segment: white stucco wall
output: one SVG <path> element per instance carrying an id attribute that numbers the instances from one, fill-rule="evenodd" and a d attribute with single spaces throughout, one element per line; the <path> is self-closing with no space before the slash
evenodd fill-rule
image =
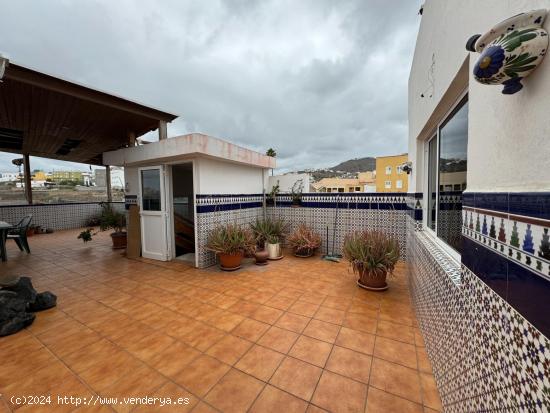
<path id="1" fill-rule="evenodd" d="M 207 158 L 198 158 L 196 162 L 195 170 L 197 174 L 198 186 L 196 193 L 199 194 L 261 194 L 267 182 L 268 169 L 264 169 L 256 167 Z"/>
<path id="2" fill-rule="evenodd" d="M 485 86 L 476 82 L 471 73 L 474 64 L 480 54 L 466 52 L 465 45 L 471 35 L 486 32 L 497 23 L 516 14 L 539 8 L 550 8 L 550 0 L 486 0 L 482 2 L 471 0 L 426 0 L 409 80 L 409 157 L 413 164 L 414 172 L 410 175 L 409 192 L 422 192 L 423 145 L 418 143 L 430 137 L 434 127 L 454 103 L 461 91 L 467 88 L 469 93 L 468 191 L 527 191 L 550 190 L 550 151 L 548 143 L 550 136 L 550 58 L 546 58 L 538 69 L 522 82 L 524 86 L 522 91 L 510 96 L 501 94 L 502 86 Z M 547 17 L 544 27 L 548 30 L 550 26 L 550 17 Z M 459 71 L 463 64 L 467 64 L 463 71 Z"/>

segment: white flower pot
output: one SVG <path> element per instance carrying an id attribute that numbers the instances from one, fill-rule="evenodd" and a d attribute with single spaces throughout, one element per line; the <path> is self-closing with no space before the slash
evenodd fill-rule
<path id="1" fill-rule="evenodd" d="M 269 255 L 268 254 L 269 259 L 276 259 L 280 257 L 281 255 L 280 244 L 278 243 L 274 244 L 266 243 L 266 247 Z"/>

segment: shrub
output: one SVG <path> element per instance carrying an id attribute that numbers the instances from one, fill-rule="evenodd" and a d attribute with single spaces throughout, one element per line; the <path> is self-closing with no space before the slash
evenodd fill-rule
<path id="1" fill-rule="evenodd" d="M 207 249 L 218 254 L 227 254 L 232 255 L 240 253 L 253 253 L 255 245 L 255 241 L 253 233 L 249 229 L 245 229 L 235 224 L 225 224 L 217 227 L 210 233 L 207 244 Z"/>
<path id="2" fill-rule="evenodd" d="M 287 244 L 293 249 L 296 254 L 301 255 L 308 255 L 314 252 L 321 244 L 321 236 L 305 224 L 301 224 L 292 234 L 287 237 Z"/>
<path id="3" fill-rule="evenodd" d="M 367 277 L 380 277 L 388 274 L 392 274 L 400 255 L 399 243 L 393 238 L 388 236 L 383 232 L 371 230 L 367 230 L 362 232 L 354 232 L 346 237 L 343 250 L 345 258 L 349 260 L 354 273 L 358 274 L 360 279 Z"/>
<path id="4" fill-rule="evenodd" d="M 251 228 L 253 232 L 255 237 L 256 243 L 260 248 L 263 248 L 266 241 L 270 240 L 276 242 L 269 242 L 272 243 L 277 243 L 281 241 L 284 237 L 287 231 L 287 224 L 283 220 L 277 219 L 268 219 L 262 220 L 258 219 L 254 224 L 251 224 Z"/>

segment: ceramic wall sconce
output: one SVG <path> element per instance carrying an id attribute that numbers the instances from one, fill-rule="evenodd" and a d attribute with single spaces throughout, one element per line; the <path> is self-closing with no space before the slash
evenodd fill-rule
<path id="1" fill-rule="evenodd" d="M 529 75 L 543 60 L 548 47 L 548 34 L 542 26 L 547 14 L 547 10 L 542 9 L 516 15 L 496 25 L 485 34 L 472 36 L 467 42 L 466 49 L 470 51 L 481 53 L 474 66 L 473 73 L 476 80 L 481 83 L 489 85 L 495 85 L 500 84 L 504 85 L 503 94 L 513 94 L 521 90 L 523 86 L 521 83 L 522 79 Z"/>

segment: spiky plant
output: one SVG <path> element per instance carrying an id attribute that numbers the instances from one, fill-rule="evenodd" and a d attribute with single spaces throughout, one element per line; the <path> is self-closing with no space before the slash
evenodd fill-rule
<path id="1" fill-rule="evenodd" d="M 207 249 L 218 254 L 225 254 L 232 255 L 242 253 L 251 253 L 254 251 L 255 241 L 252 231 L 234 224 L 225 224 L 217 227 L 213 229 L 209 236 L 207 244 Z"/>
<path id="2" fill-rule="evenodd" d="M 288 236 L 286 240 L 289 247 L 293 249 L 295 254 L 300 255 L 309 255 L 319 248 L 321 244 L 321 236 L 305 224 L 302 224 Z"/>
<path id="3" fill-rule="evenodd" d="M 345 258 L 349 261 L 354 273 L 358 275 L 361 283 L 365 284 L 369 278 L 377 278 L 393 273 L 396 264 L 399 259 L 400 251 L 398 242 L 393 238 L 380 231 L 372 230 L 358 231 L 348 235 L 345 239 L 344 244 L 343 251 Z"/>
<path id="4" fill-rule="evenodd" d="M 254 234 L 256 240 L 256 244 L 261 248 L 263 248 L 265 243 L 268 239 L 272 240 L 277 239 L 276 243 L 283 239 L 286 234 L 288 225 L 282 220 L 278 219 L 268 219 L 258 219 L 255 223 L 251 224 L 251 228 Z"/>

